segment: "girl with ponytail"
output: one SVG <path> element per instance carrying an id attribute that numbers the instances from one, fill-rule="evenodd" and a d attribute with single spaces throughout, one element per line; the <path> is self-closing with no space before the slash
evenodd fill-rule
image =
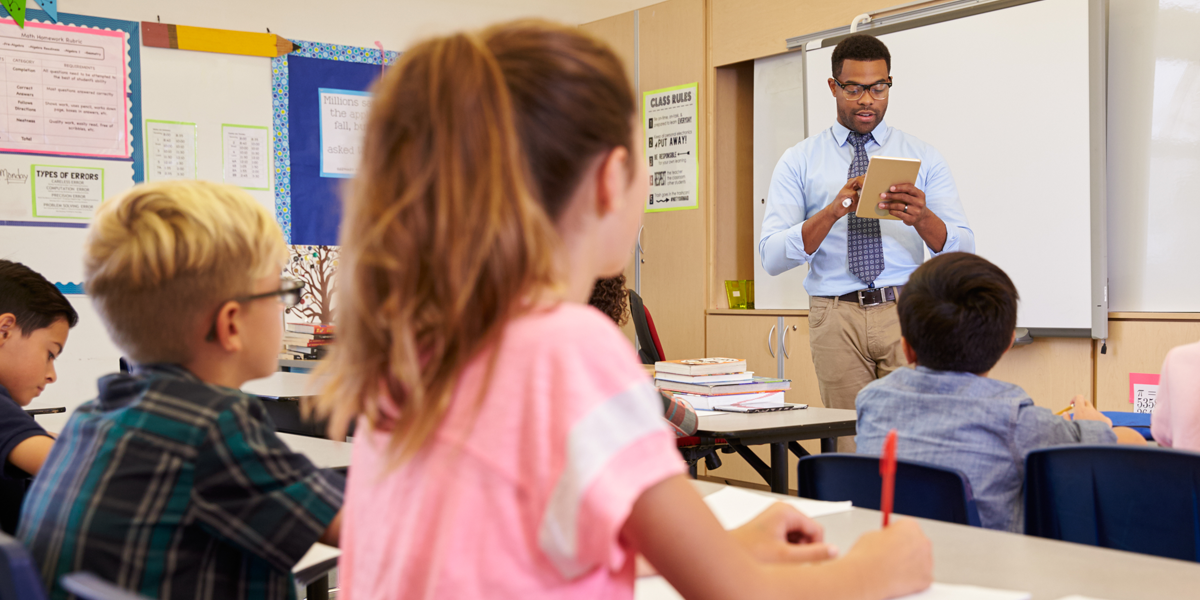
<path id="1" fill-rule="evenodd" d="M 538 22 L 520 22 L 428 40 L 406 52 L 376 87 L 360 169 L 345 203 L 337 319 L 339 341 L 326 372 L 329 384 L 317 408 L 337 433 L 358 422 L 342 528 L 341 595 L 352 600 L 400 598 L 632 598 L 635 560 L 640 552 L 686 597 L 760 597 L 881 598 L 916 591 L 928 585 L 931 569 L 930 547 L 913 523 L 901 521 L 882 532 L 867 534 L 846 557 L 835 561 L 818 524 L 780 504 L 731 535 L 722 529 L 688 481 L 654 388 L 625 338 L 605 315 L 585 305 L 596 279 L 621 272 L 638 229 L 649 178 L 632 93 L 622 65 L 609 48 L 575 29 Z"/>

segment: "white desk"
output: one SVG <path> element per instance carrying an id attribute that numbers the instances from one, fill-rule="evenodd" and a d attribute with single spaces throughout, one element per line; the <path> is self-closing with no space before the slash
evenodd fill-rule
<path id="1" fill-rule="evenodd" d="M 348 442 L 338 441 L 315 437 L 283 433 L 277 433 L 278 437 L 294 452 L 304 455 L 319 468 L 346 468 L 350 466 L 352 453 L 352 444 Z"/>
<path id="2" fill-rule="evenodd" d="M 308 373 L 275 372 L 268 377 L 247 382 L 241 386 L 241 390 L 246 393 L 257 396 L 275 398 L 297 398 L 317 395 L 320 391 L 320 381 Z"/>
<path id="3" fill-rule="evenodd" d="M 1055 600 L 1076 594 L 1104 600 L 1130 600 L 1195 598 L 1200 587 L 1200 564 L 934 521 L 918 519 L 924 532 L 933 543 L 935 580 L 942 583 L 961 584 L 1030 592 L 1034 600 Z M 847 552 L 862 534 L 880 528 L 881 515 L 878 511 L 856 508 L 849 511 L 816 518 L 825 528 L 827 541 Z M 725 486 L 708 482 L 692 482 L 704 496 Z M 667 595 L 638 594 L 636 600 L 661 600 Z"/>

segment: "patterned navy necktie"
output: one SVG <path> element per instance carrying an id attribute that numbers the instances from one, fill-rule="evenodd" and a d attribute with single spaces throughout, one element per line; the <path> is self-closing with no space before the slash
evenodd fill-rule
<path id="1" fill-rule="evenodd" d="M 849 213 L 847 251 L 849 271 L 870 287 L 874 287 L 874 282 L 884 267 L 884 261 L 879 220 L 859 218 L 853 213 Z M 848 141 L 854 148 L 854 156 L 849 169 L 848 178 L 854 178 L 866 174 L 869 159 L 865 151 L 865 144 L 874 138 L 870 133 L 864 134 L 849 132 Z M 860 198 L 860 202 L 878 202 L 878 199 L 870 199 Z"/>

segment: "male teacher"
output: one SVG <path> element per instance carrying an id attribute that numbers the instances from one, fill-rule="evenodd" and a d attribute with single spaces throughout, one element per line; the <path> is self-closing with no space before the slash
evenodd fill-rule
<path id="1" fill-rule="evenodd" d="M 934 256 L 944 252 L 974 251 L 974 242 L 947 163 L 933 147 L 883 122 L 893 81 L 890 75 L 891 57 L 886 45 L 872 36 L 860 34 L 845 38 L 834 48 L 829 89 L 836 100 L 837 123 L 785 151 L 772 176 L 759 246 L 762 264 L 772 276 L 806 263 L 810 266 L 804 285 L 811 298 L 809 321 L 812 355 L 824 406 L 854 410 L 856 395 L 865 385 L 907 364 L 901 351 L 896 301 L 911 273 L 923 262 L 926 246 Z M 858 218 L 855 214 L 870 155 L 920 159 L 921 165 L 915 184 L 895 185 L 880 197 L 862 199 L 890 212 L 900 221 Z M 838 451 L 852 453 L 856 447 L 852 438 L 839 438 Z M 950 87 L 945 102 L 967 101 Z M 964 123 L 962 135 L 971 135 L 969 124 Z"/>

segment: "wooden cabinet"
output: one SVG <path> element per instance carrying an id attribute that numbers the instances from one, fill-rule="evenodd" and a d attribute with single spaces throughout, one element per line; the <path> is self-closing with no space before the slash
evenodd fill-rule
<path id="1" fill-rule="evenodd" d="M 779 329 L 779 318 L 775 316 L 707 315 L 707 356 L 721 356 L 747 359 L 747 368 L 759 376 L 774 377 L 778 372 L 777 348 Z M 721 453 L 722 467 L 709 472 L 701 462 L 700 475 L 747 483 L 767 489 L 764 479 L 738 455 Z M 769 454 L 766 447 L 754 449 L 764 461 L 769 461 Z"/>
<path id="2" fill-rule="evenodd" d="M 823 407 L 812 358 L 807 316 L 783 317 L 784 326 L 781 330 L 780 344 L 784 357 L 784 368 L 781 377 L 791 379 L 791 388 L 786 395 L 787 402 L 805 404 L 811 407 Z M 815 454 L 820 452 L 820 440 L 807 440 L 799 443 L 809 452 Z"/>

